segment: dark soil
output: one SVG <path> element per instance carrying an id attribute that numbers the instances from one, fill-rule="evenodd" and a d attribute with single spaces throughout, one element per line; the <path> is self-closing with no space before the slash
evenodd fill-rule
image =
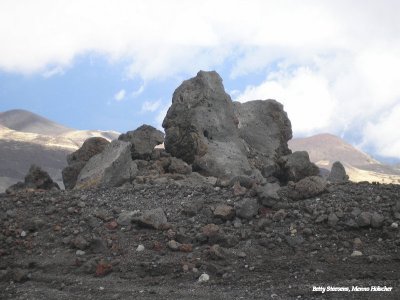
<path id="1" fill-rule="evenodd" d="M 251 190 L 245 196 L 234 196 L 232 189 L 221 189 L 210 186 L 189 187 L 181 186 L 177 183 L 133 186 L 116 189 L 102 189 L 83 191 L 34 192 L 0 196 L 0 299 L 246 299 L 400 299 L 400 235 L 397 227 L 400 217 L 400 185 L 348 184 L 330 186 L 329 192 L 314 198 L 298 201 L 283 198 L 280 204 L 273 208 L 262 207 L 256 217 L 249 220 L 234 218 L 227 221 L 213 215 L 215 207 L 220 204 L 232 205 L 245 198 L 251 198 Z M 162 207 L 170 224 L 158 230 L 144 227 L 136 221 L 121 226 L 117 221 L 123 211 L 142 211 Z M 312 292 L 313 286 L 355 287 L 392 286 L 392 292 Z M 210 276 L 207 282 L 197 281 L 204 272 Z M 144 251 L 136 251 L 139 245 L 144 245 Z M 208 224 L 218 225 L 202 228 Z"/>

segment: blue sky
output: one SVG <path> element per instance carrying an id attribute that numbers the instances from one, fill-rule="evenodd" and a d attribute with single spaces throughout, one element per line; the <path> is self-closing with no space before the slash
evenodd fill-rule
<path id="1" fill-rule="evenodd" d="M 0 111 L 18 108 L 29 110 L 68 126 L 79 129 L 95 129 L 125 131 L 134 129 L 144 123 L 159 127 L 171 100 L 173 91 L 182 81 L 195 75 L 198 70 L 215 70 L 222 76 L 226 90 L 234 100 L 243 101 L 272 98 L 282 102 L 291 120 L 295 136 L 305 136 L 325 132 L 336 134 L 376 156 L 400 158 L 400 86 L 397 81 L 400 67 L 400 25 L 397 14 L 400 9 L 400 2 L 393 0 L 380 1 L 366 0 L 343 1 L 339 0 L 324 1 L 310 0 L 298 1 L 238 0 L 224 1 L 150 0 L 146 1 L 126 0 L 111 1 L 101 0 L 68 1 L 64 0 L 51 1 L 2 0 L 0 7 Z"/>

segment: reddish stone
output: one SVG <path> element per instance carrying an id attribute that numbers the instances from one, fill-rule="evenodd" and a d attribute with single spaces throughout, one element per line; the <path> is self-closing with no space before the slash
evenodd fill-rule
<path id="1" fill-rule="evenodd" d="M 105 225 L 107 229 L 111 230 L 115 230 L 118 226 L 118 223 L 114 220 L 112 221 L 111 221 L 107 223 L 105 224 L 107 225 Z"/>
<path id="2" fill-rule="evenodd" d="M 98 265 L 96 266 L 96 270 L 95 275 L 99 277 L 105 276 L 105 275 L 109 274 L 112 270 L 112 265 L 109 263 L 103 262 L 105 261 L 100 261 Z"/>
<path id="3" fill-rule="evenodd" d="M 181 244 L 179 247 L 179 251 L 184 252 L 192 252 L 193 250 L 192 244 Z"/>
<path id="4" fill-rule="evenodd" d="M 219 231 L 219 226 L 214 224 L 208 224 L 204 226 L 203 226 L 201 230 L 203 234 L 207 237 L 209 237 L 217 235 Z"/>
<path id="5" fill-rule="evenodd" d="M 265 216 L 270 215 L 272 214 L 272 210 L 266 207 L 262 206 L 259 210 L 259 215 L 262 217 L 267 217 Z"/>
<path id="6" fill-rule="evenodd" d="M 57 224 L 57 226 L 56 224 L 53 228 L 54 231 L 61 231 L 61 226 Z"/>
<path id="7" fill-rule="evenodd" d="M 244 186 L 243 188 L 237 180 L 233 186 L 233 192 L 235 196 L 241 196 L 245 194 L 246 194 L 247 190 Z"/>
<path id="8" fill-rule="evenodd" d="M 156 251 L 161 251 L 163 248 L 162 244 L 158 241 L 155 241 L 153 244 L 153 250 Z"/>

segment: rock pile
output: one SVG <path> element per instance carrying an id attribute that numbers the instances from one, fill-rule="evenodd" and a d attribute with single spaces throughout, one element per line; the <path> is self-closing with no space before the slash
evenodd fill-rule
<path id="1" fill-rule="evenodd" d="M 32 165 L 29 170 L 25 177 L 24 182 L 19 182 L 9 187 L 6 191 L 7 194 L 11 194 L 16 192 L 28 190 L 54 190 L 54 189 L 58 190 L 60 189 L 57 183 L 53 182 L 53 181 L 47 172 L 42 170 L 41 168 L 35 165 Z"/>

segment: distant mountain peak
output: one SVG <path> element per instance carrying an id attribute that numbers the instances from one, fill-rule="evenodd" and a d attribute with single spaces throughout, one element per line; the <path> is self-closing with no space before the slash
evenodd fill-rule
<path id="1" fill-rule="evenodd" d="M 17 131 L 24 132 L 43 134 L 53 136 L 66 133 L 73 130 L 73 129 L 67 127 L 50 120 L 41 116 L 26 110 L 20 109 L 15 109 L 7 111 L 0 113 L 0 125 Z"/>

